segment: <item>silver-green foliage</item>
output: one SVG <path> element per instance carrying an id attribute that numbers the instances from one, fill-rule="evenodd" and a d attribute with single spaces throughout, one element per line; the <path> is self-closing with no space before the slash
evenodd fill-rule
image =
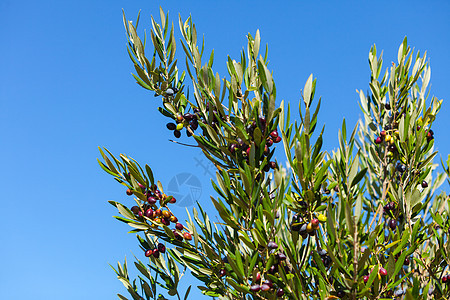
<path id="1" fill-rule="evenodd" d="M 134 77 L 139 85 L 162 97 L 161 113 L 186 129 L 203 153 L 218 169 L 212 183 L 217 194 L 211 198 L 221 222 L 212 222 L 201 206 L 193 210 L 181 231 L 174 230 L 157 217 L 144 215 L 149 208 L 170 211 L 171 196 L 164 194 L 162 184 L 155 180 L 148 164 L 143 168 L 134 160 L 122 154 L 118 160 L 112 153 L 101 151 L 104 162 L 99 161 L 101 167 L 135 195 L 136 206 L 133 211 L 123 204 L 111 201 L 121 216 L 115 217 L 132 227 L 144 252 L 165 242 L 167 253 L 144 260 L 136 258 L 135 266 L 141 274 L 133 281 L 129 279 L 126 262 L 114 269 L 133 299 L 164 299 L 157 289 L 164 288 L 168 295 L 187 298 L 190 288 L 184 293 L 178 292 L 178 283 L 188 268 L 199 281 L 199 289 L 206 295 L 223 299 L 363 299 L 391 299 L 394 295 L 408 299 L 446 299 L 449 295 L 449 285 L 441 282 L 450 262 L 449 196 L 436 190 L 445 181 L 445 174 L 433 174 L 434 143 L 431 127 L 443 101 L 433 97 L 428 101 L 430 70 L 424 55 L 414 54 L 407 44 L 406 37 L 399 47 L 398 61 L 382 74 L 382 55 L 378 56 L 375 45 L 369 52 L 369 61 L 371 73 L 370 92 L 366 95 L 359 90 L 360 104 L 364 117 L 348 136 L 345 119 L 339 133 L 339 148 L 331 153 L 322 151 L 322 129 L 316 133 L 320 100 L 314 101 L 316 81 L 311 74 L 303 89 L 298 118 L 292 118 L 290 104 L 275 105 L 276 89 L 273 77 L 267 66 L 267 47 L 263 58 L 260 52 L 260 32 L 248 37 L 247 49 L 241 53 L 240 61 L 227 58 L 228 79 L 213 72 L 214 52 L 204 60 L 204 42 L 198 45 L 196 28 L 190 17 L 185 22 L 179 16 L 180 42 L 185 58 L 181 65 L 186 70 L 181 73 L 175 55 L 177 43 L 173 24 L 169 26 L 169 15 L 160 10 L 160 24 L 152 18 L 150 38 L 154 53 L 149 61 L 145 52 L 147 37 L 142 41 L 137 32 L 139 15 L 135 25 L 123 16 L 128 40 L 128 52 L 136 70 Z M 274 149 L 265 146 L 276 139 L 270 135 L 274 130 L 279 133 L 288 163 L 284 168 L 273 161 Z M 199 131 L 182 116 L 191 111 L 198 116 Z M 148 198 L 157 188 L 162 194 L 159 204 L 148 204 Z M 260 286 L 268 279 L 273 286 L 266 291 L 255 291 L 252 286 Z M 186 91 L 185 76 L 191 79 L 192 96 Z M 192 236 L 192 240 L 179 238 L 185 231 Z M 314 219 L 320 219 L 320 226 L 311 227 Z M 448 175 L 450 156 L 443 168 Z"/>

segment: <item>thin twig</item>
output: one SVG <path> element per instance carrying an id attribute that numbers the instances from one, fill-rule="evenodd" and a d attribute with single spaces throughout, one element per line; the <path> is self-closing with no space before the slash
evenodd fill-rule
<path id="1" fill-rule="evenodd" d="M 185 146 L 191 147 L 195 147 L 202 148 L 198 145 L 191 145 L 176 141 L 169 139 L 170 143 L 171 142 Z"/>

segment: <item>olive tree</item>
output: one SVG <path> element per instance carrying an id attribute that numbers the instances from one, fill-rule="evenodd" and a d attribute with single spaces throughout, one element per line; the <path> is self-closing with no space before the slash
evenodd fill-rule
<path id="1" fill-rule="evenodd" d="M 216 194 L 210 196 L 220 222 L 213 222 L 200 204 L 189 213 L 188 220 L 179 220 L 170 209 L 177 199 L 166 193 L 149 165 L 142 166 L 129 156 L 122 154 L 116 156 L 106 149 L 100 149 L 102 160 L 99 165 L 125 187 L 130 199 L 124 203 L 109 201 L 118 211 L 117 219 L 129 225 L 136 235 L 143 254 L 133 263 L 140 274 L 136 279 L 129 278 L 127 262 L 117 264 L 115 271 L 133 299 L 163 299 L 167 296 L 187 299 L 191 286 L 185 292 L 179 289 L 180 278 L 188 269 L 204 295 L 221 299 L 389 299 L 393 297 L 409 299 L 448 299 L 450 292 L 448 269 L 450 262 L 449 198 L 444 191 L 436 191 L 449 173 L 449 160 L 441 163 L 445 173 L 436 172 L 433 125 L 443 101 L 429 95 L 430 68 L 425 55 L 412 50 L 404 39 L 399 48 L 397 61 L 384 70 L 382 57 L 374 45 L 369 52 L 370 79 L 368 93 L 358 92 L 363 118 L 349 131 L 344 120 L 338 132 L 339 148 L 329 152 L 322 150 L 324 126 L 317 121 L 322 99 L 315 97 L 316 80 L 311 74 L 302 90 L 298 111 L 283 101 L 277 106 L 275 81 L 267 65 L 269 52 L 262 53 L 260 32 L 247 35 L 247 47 L 236 60 L 229 57 L 226 63 L 228 74 L 222 75 L 213 72 L 214 53 L 204 54 L 204 42 L 198 43 L 196 28 L 191 18 L 179 19 L 180 41 L 175 37 L 173 24 L 161 8 L 159 24 L 152 16 L 150 36 L 142 40 L 137 33 L 139 15 L 135 23 L 123 17 L 128 41 L 128 52 L 136 72 L 133 76 L 139 85 L 162 99 L 158 111 L 168 118 L 167 132 L 178 138 L 183 134 L 190 138 L 216 168 L 216 177 L 211 181 Z M 283 148 L 287 164 L 283 166 L 275 158 L 275 148 Z M 180 48 L 184 61 L 178 63 L 175 53 Z M 145 49 L 145 44 L 151 44 L 151 50 Z"/>

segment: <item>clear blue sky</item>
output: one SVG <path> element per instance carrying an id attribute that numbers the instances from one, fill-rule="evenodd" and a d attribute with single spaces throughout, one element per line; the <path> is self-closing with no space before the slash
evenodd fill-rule
<path id="1" fill-rule="evenodd" d="M 223 78 L 226 74 L 225 61 L 228 53 L 235 59 L 246 42 L 245 35 L 260 29 L 263 43 L 269 43 L 270 68 L 274 71 L 278 97 L 297 105 L 301 89 L 310 73 L 317 77 L 316 95 L 324 100 L 319 122 L 326 124 L 325 147 L 329 151 L 337 146 L 337 129 L 345 116 L 348 124 L 353 126 L 361 114 L 358 107 L 356 89 L 367 90 L 369 77 L 368 52 L 373 42 L 384 51 L 385 67 L 396 59 L 398 45 L 407 34 L 409 44 L 422 52 L 427 50 L 432 69 L 432 94 L 445 100 L 440 115 L 433 128 L 437 147 L 443 157 L 450 153 L 448 138 L 450 88 L 448 74 L 450 67 L 450 3 L 443 1 L 287 1 L 277 6 L 271 1 L 23 1 L 1 0 L 0 5 L 0 121 L 1 192 L 0 245 L 1 268 L 0 277 L 0 299 L 114 299 L 117 292 L 127 294 L 109 266 L 126 256 L 132 260 L 133 254 L 143 257 L 132 234 L 126 234 L 128 227 L 112 218 L 116 211 L 106 200 L 130 202 L 121 186 L 99 168 L 95 159 L 100 156 L 96 146 L 105 146 L 115 153 L 125 153 L 154 168 L 155 176 L 166 186 L 175 175 L 184 172 L 194 173 L 202 183 L 201 203 L 210 208 L 210 192 L 209 175 L 193 160 L 203 158 L 198 152 L 167 142 L 171 135 L 165 128 L 166 120 L 156 112 L 158 98 L 136 85 L 130 73 L 134 70 L 126 52 L 126 40 L 121 17 L 123 7 L 128 17 L 133 19 L 142 8 L 141 29 L 149 26 L 150 14 L 158 15 L 159 5 L 170 12 L 176 25 L 178 12 L 185 19 L 191 12 L 199 34 L 204 33 L 208 50 L 215 49 L 216 57 L 214 66 Z M 181 215 L 185 208 L 178 207 L 174 210 Z"/>

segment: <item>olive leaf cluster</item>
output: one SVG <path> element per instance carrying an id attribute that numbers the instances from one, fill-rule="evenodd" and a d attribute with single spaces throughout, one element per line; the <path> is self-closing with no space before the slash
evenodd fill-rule
<path id="1" fill-rule="evenodd" d="M 303 87 L 298 112 L 292 112 L 290 103 L 276 105 L 276 88 L 272 73 L 268 68 L 268 49 L 260 55 L 261 34 L 247 35 L 247 48 L 242 51 L 238 61 L 228 57 L 226 64 L 228 73 L 225 77 L 213 72 L 214 50 L 204 59 L 205 42 L 198 43 L 196 27 L 191 18 L 179 19 L 180 41 L 176 41 L 173 23 L 169 25 L 169 15 L 160 8 L 160 23 L 151 18 L 152 28 L 150 34 L 153 54 L 146 53 L 147 36 L 141 39 L 138 34 L 139 14 L 135 24 L 123 17 L 128 40 L 128 52 L 137 73 L 133 75 L 138 84 L 163 100 L 158 111 L 169 119 L 168 132 L 179 138 L 184 133 L 216 167 L 216 178 L 211 179 L 216 195 L 210 195 L 220 221 L 213 223 L 200 204 L 188 214 L 188 220 L 180 221 L 170 208 L 177 199 L 164 193 L 164 187 L 154 176 L 150 166 L 141 167 L 137 161 L 123 154 L 116 158 L 108 149 L 100 150 L 103 159 L 99 165 L 126 188 L 135 203 L 109 201 L 120 213 L 116 218 L 132 227 L 142 250 L 142 257 L 136 257 L 134 264 L 140 274 L 135 280 L 130 279 L 126 261 L 113 269 L 133 299 L 163 299 L 167 296 L 187 299 L 191 288 L 180 292 L 179 283 L 188 270 L 198 281 L 198 287 L 204 295 L 225 299 L 391 299 L 444 299 L 450 295 L 448 269 L 450 253 L 449 197 L 438 189 L 449 173 L 450 156 L 446 163 L 441 162 L 446 174 L 436 173 L 433 123 L 443 101 L 433 97 L 428 101 L 430 70 L 425 55 L 414 54 L 405 40 L 400 45 L 397 63 L 386 69 L 382 78 L 382 58 L 373 46 L 369 54 L 371 80 L 367 94 L 358 91 L 363 118 L 347 136 L 345 119 L 339 132 L 339 148 L 331 153 L 322 150 L 324 126 L 317 126 L 321 99 L 315 100 L 316 81 L 311 74 Z M 287 161 L 284 166 L 275 159 L 276 147 L 282 147 Z M 176 58 L 177 43 L 185 60 L 180 64 Z"/>

